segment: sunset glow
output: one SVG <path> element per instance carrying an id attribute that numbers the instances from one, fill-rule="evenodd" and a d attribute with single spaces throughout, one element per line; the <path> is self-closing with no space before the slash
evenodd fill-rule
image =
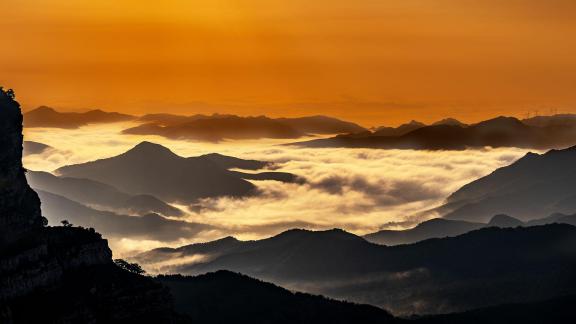
<path id="1" fill-rule="evenodd" d="M 574 2 L 569 0 L 502 1 L 400 0 L 371 1 L 231 0 L 104 1 L 71 0 L 4 0 L 0 5 L 0 10 L 8 14 L 1 21 L 0 83 L 16 89 L 26 109 L 47 105 L 69 110 L 96 108 L 140 114 L 163 111 L 189 114 L 219 112 L 246 115 L 297 116 L 313 113 L 341 117 L 369 126 L 396 124 L 412 119 L 430 122 L 450 115 L 467 122 L 497 115 L 523 116 L 537 112 L 571 112 L 576 101 L 576 46 L 571 37 L 576 28 Z"/>

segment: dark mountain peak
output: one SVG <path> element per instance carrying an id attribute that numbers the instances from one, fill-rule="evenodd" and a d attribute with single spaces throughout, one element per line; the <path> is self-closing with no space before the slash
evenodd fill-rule
<path id="1" fill-rule="evenodd" d="M 146 141 L 143 141 L 130 150 L 123 154 L 128 155 L 136 155 L 150 157 L 163 155 L 178 156 L 167 148 L 159 144 L 154 143 Z"/>
<path id="2" fill-rule="evenodd" d="M 419 126 L 425 126 L 425 124 L 416 120 L 411 120 L 411 121 L 403 125 Z"/>
<path id="3" fill-rule="evenodd" d="M 433 123 L 432 125 L 444 125 L 461 126 L 463 127 L 467 125 L 454 118 L 447 118 L 443 119 Z"/>
<path id="4" fill-rule="evenodd" d="M 520 120 L 514 117 L 500 116 L 495 118 L 483 121 L 474 125 L 475 127 L 480 128 L 478 127 L 486 128 L 490 127 L 491 128 L 500 128 L 504 130 L 510 130 L 510 127 L 515 128 L 521 127 L 523 128 L 527 126 L 520 121 Z"/>
<path id="5" fill-rule="evenodd" d="M 340 240 L 350 240 L 365 241 L 363 238 L 338 228 L 328 230 L 320 231 L 315 231 L 303 229 L 294 229 L 288 230 L 276 236 L 271 238 L 272 240 L 277 239 L 294 239 L 298 240 L 303 239 Z"/>
<path id="6" fill-rule="evenodd" d="M 38 112 L 42 112 L 47 113 L 45 112 L 52 113 L 56 113 L 56 110 L 54 108 L 46 106 L 39 106 L 39 107 L 28 112 L 29 113 Z"/>
<path id="7" fill-rule="evenodd" d="M 238 239 L 232 236 L 226 236 L 226 237 L 216 240 L 215 242 L 225 243 L 236 242 L 241 242 Z"/>
<path id="8" fill-rule="evenodd" d="M 428 220 L 421 223 L 416 226 L 415 228 L 430 227 L 441 226 L 448 223 L 450 223 L 453 221 L 441 218 L 434 218 L 429 220 Z"/>
<path id="9" fill-rule="evenodd" d="M 517 165 L 527 163 L 531 163 L 531 162 L 539 160 L 543 155 L 541 155 L 537 153 L 531 152 L 529 152 L 524 155 L 524 156 L 520 158 L 511 165 Z"/>
<path id="10" fill-rule="evenodd" d="M 521 221 L 515 218 L 505 214 L 499 214 L 492 217 L 492 218 L 488 224 L 490 226 L 503 227 L 501 228 L 522 226 L 524 223 Z"/>

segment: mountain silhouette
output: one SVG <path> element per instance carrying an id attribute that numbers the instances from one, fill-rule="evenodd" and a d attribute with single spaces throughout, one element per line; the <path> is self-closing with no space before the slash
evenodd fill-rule
<path id="1" fill-rule="evenodd" d="M 468 125 L 456 119 L 452 118 L 447 118 L 440 120 L 431 124 L 432 125 L 449 125 L 456 126 L 467 127 Z"/>
<path id="2" fill-rule="evenodd" d="M 496 170 L 490 174 L 464 186 L 448 197 L 446 207 L 449 211 L 443 218 L 465 220 L 476 222 L 487 222 L 493 215 L 500 214 L 511 215 L 523 221 L 527 221 L 540 218 L 555 213 L 566 213 L 570 214 L 576 212 L 576 190 L 571 184 L 576 178 L 576 174 L 574 166 L 576 162 L 576 147 L 562 150 L 552 150 L 544 154 L 528 153 L 522 158 L 510 165 Z"/>
<path id="3" fill-rule="evenodd" d="M 276 121 L 287 125 L 295 129 L 300 132 L 308 134 L 331 134 L 356 133 L 366 131 L 365 128 L 357 124 L 327 116 L 317 115 L 318 116 L 313 116 L 289 118 L 277 118 Z"/>
<path id="4" fill-rule="evenodd" d="M 220 271 L 195 277 L 173 276 L 160 276 L 155 279 L 169 288 L 174 298 L 176 311 L 187 315 L 192 323 L 249 323 L 253 324 L 264 323 L 286 324 L 297 323 L 367 323 L 382 324 L 403 322 L 381 309 L 367 305 L 361 305 L 327 299 L 323 297 L 300 293 L 294 293 L 280 287 L 239 274 L 226 271 Z"/>
<path id="5" fill-rule="evenodd" d="M 105 112 L 101 110 L 92 110 L 84 113 L 66 112 L 59 112 L 52 108 L 44 106 L 42 106 L 24 114 L 24 126 L 28 128 L 39 127 L 74 129 L 90 124 L 109 123 L 127 121 L 135 119 L 134 116 L 113 112 Z"/>
<path id="6" fill-rule="evenodd" d="M 362 238 L 340 230 L 317 232 L 293 230 L 265 240 L 233 243 L 211 255 L 209 250 L 202 251 L 206 261 L 177 266 L 172 270 L 185 274 L 198 274 L 220 270 L 239 272 L 293 289 L 356 302 L 375 305 L 399 314 L 454 312 L 500 304 L 537 301 L 576 291 L 576 280 L 571 273 L 576 269 L 576 265 L 573 261 L 576 254 L 576 228 L 570 225 L 553 224 L 544 226 L 509 228 L 504 229 L 493 227 L 485 228 L 454 237 L 427 240 L 413 244 L 388 247 L 370 243 Z M 196 248 L 185 254 L 186 248 L 180 249 L 178 257 L 193 256 Z M 162 256 L 162 252 L 156 251 L 154 257 Z M 517 275 L 520 268 L 522 275 Z"/>
<path id="7" fill-rule="evenodd" d="M 93 228 L 107 236 L 105 237 L 119 239 L 124 238 L 173 242 L 182 239 L 193 237 L 204 231 L 214 230 L 215 228 L 209 225 L 169 219 L 163 217 L 157 214 L 152 213 L 139 216 L 118 214 L 113 212 L 97 210 L 59 195 L 39 190 L 37 190 L 42 202 L 42 213 L 49 220 L 49 224 L 53 225 L 57 225 L 66 220 L 75 225 L 89 228 Z"/>
<path id="8" fill-rule="evenodd" d="M 209 160 L 217 164 L 222 168 L 227 169 L 231 169 L 235 168 L 247 170 L 257 170 L 265 168 L 272 165 L 268 162 L 259 161 L 255 160 L 245 160 L 234 157 L 224 155 L 216 153 L 212 153 L 210 154 L 203 155 L 199 158 L 204 158 Z"/>
<path id="9" fill-rule="evenodd" d="M 394 245 L 414 243 L 420 241 L 433 238 L 440 238 L 460 235 L 486 226 L 486 224 L 437 218 L 430 220 L 418 224 L 415 228 L 404 230 L 383 230 L 363 236 L 365 239 L 371 242 L 387 245 Z"/>
<path id="10" fill-rule="evenodd" d="M 243 161 L 238 159 L 207 156 L 184 158 L 175 154 L 165 147 L 148 142 L 142 142 L 130 150 L 118 156 L 77 165 L 66 166 L 56 170 L 57 174 L 68 177 L 88 179 L 111 185 L 124 192 L 136 195 L 146 194 L 155 196 L 167 202 L 176 202 L 191 203 L 200 198 L 228 196 L 235 197 L 242 197 L 256 194 L 255 185 L 243 179 L 254 177 L 240 172 L 230 171 L 222 166 L 224 162 L 226 167 L 243 167 L 246 163 L 254 165 L 254 161 Z M 286 179 L 286 174 L 270 172 L 259 175 L 260 180 L 292 180 Z"/>
<path id="11" fill-rule="evenodd" d="M 521 120 L 524 124 L 532 126 L 545 127 L 576 127 L 576 114 L 557 114 L 559 115 L 545 116 L 537 116 Z"/>
<path id="12" fill-rule="evenodd" d="M 53 148 L 45 144 L 37 142 L 29 141 L 25 141 L 23 145 L 23 153 L 25 156 L 30 155 L 41 154 Z"/>
<path id="13" fill-rule="evenodd" d="M 522 226 L 526 224 L 525 223 L 513 217 L 503 214 L 500 214 L 496 215 L 489 221 L 488 226 L 494 226 L 503 228 L 512 227 Z"/>
<path id="14" fill-rule="evenodd" d="M 423 127 L 427 126 L 419 121 L 412 120 L 411 122 L 401 125 L 395 128 L 393 127 L 380 127 L 375 130 L 373 134 L 364 133 L 368 135 L 381 136 L 401 136 Z"/>
<path id="15" fill-rule="evenodd" d="M 522 226 L 527 227 L 554 224 L 567 224 L 576 226 L 576 214 L 569 215 L 560 213 L 555 213 L 543 218 L 534 219 L 524 222 L 516 218 L 503 214 L 499 214 L 492 217 L 488 223 L 480 223 L 458 220 L 451 220 L 440 218 L 436 218 L 422 222 L 413 228 L 402 230 L 383 230 L 373 233 L 365 235 L 364 238 L 371 242 L 384 245 L 392 245 L 409 244 L 433 238 L 441 238 L 457 236 L 475 230 L 486 227 L 494 227 L 505 228 Z"/>
<path id="16" fill-rule="evenodd" d="M 435 125 L 425 126 L 415 124 L 410 132 L 400 132 L 395 129 L 384 129 L 380 132 L 342 135 L 326 139 L 318 139 L 309 141 L 293 143 L 293 145 L 308 147 L 339 147 L 362 148 L 401 149 L 448 150 L 462 150 L 467 148 L 490 147 L 511 147 L 545 149 L 554 148 L 562 148 L 576 144 L 576 127 L 567 126 L 563 127 L 551 126 L 534 126 L 528 125 L 513 117 L 499 117 L 468 126 L 454 122 L 443 122 Z"/>
<path id="17" fill-rule="evenodd" d="M 125 212 L 132 214 L 141 215 L 152 213 L 157 213 L 167 216 L 181 217 L 184 213 L 177 208 L 169 205 L 154 196 L 148 195 L 132 195 L 122 192 L 111 186 L 91 180 L 65 177 L 58 177 L 46 172 L 29 171 L 27 174 L 27 179 L 30 185 L 35 189 L 59 195 L 80 203 L 91 206 L 97 209 L 110 211 Z"/>
<path id="18" fill-rule="evenodd" d="M 356 124 L 324 116 L 314 116 L 295 118 L 280 118 L 274 119 L 263 116 L 255 117 L 243 117 L 232 115 L 214 115 L 210 116 L 200 115 L 188 116 L 190 117 L 162 114 L 144 116 L 140 119 L 144 124 L 124 130 L 124 134 L 151 135 L 158 135 L 173 139 L 186 139 L 217 142 L 227 139 L 258 139 L 263 138 L 292 139 L 302 137 L 308 134 L 328 134 L 351 133 L 364 131 L 364 128 Z"/>

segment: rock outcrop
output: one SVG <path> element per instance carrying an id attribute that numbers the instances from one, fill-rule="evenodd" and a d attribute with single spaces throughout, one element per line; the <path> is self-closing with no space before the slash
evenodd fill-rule
<path id="1" fill-rule="evenodd" d="M 22 114 L 12 91 L 5 91 L 0 88 L 0 323 L 113 323 L 130 321 L 169 323 L 174 321 L 171 298 L 167 290 L 150 279 L 121 269 L 112 262 L 112 253 L 106 241 L 95 230 L 76 227 L 46 227 L 47 222 L 41 214 L 39 196 L 28 186 L 21 160 L 23 140 L 22 131 Z"/>

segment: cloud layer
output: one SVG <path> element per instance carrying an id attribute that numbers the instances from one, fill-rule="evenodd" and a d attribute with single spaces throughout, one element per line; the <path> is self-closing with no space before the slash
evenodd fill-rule
<path id="1" fill-rule="evenodd" d="M 198 206 L 177 206 L 189 212 L 183 219 L 192 222 L 211 225 L 219 229 L 198 237 L 174 241 L 142 241 L 125 239 L 112 242 L 116 252 L 137 250 L 166 245 L 174 246 L 232 235 L 240 239 L 254 239 L 270 236 L 291 228 L 324 229 L 338 227 L 359 234 L 365 234 L 386 227 L 398 228 L 409 227 L 420 219 L 415 216 L 440 205 L 447 196 L 463 185 L 489 173 L 495 169 L 509 164 L 527 152 L 520 149 L 490 149 L 436 152 L 404 150 L 337 149 L 309 149 L 281 146 L 279 141 L 248 141 L 211 144 L 169 140 L 151 136 L 129 136 L 118 134 L 125 125 L 83 127 L 78 130 L 27 130 L 26 139 L 40 142 L 53 146 L 56 150 L 39 155 L 25 157 L 26 168 L 51 171 L 60 166 L 112 156 L 122 153 L 144 139 L 167 146 L 181 156 L 192 156 L 214 152 L 245 158 L 276 162 L 275 170 L 293 173 L 305 179 L 304 183 L 281 183 L 273 181 L 254 181 L 262 195 L 244 199 L 220 198 L 203 200 Z M 421 217 L 432 217 L 432 213 Z"/>

